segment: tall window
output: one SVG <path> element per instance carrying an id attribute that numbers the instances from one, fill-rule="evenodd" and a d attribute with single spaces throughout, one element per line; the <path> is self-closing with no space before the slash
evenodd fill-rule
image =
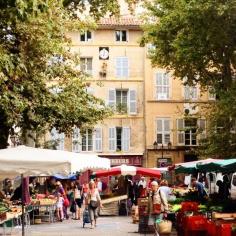
<path id="1" fill-rule="evenodd" d="M 196 100 L 197 98 L 197 86 L 191 86 L 185 85 L 184 88 L 184 99 L 189 100 Z"/>
<path id="2" fill-rule="evenodd" d="M 115 64 L 116 72 L 116 77 L 119 78 L 127 78 L 129 75 L 129 68 L 128 57 L 116 57 L 116 66 Z"/>
<path id="3" fill-rule="evenodd" d="M 80 34 L 80 41 L 84 42 L 89 41 L 93 40 L 92 39 L 92 33 L 89 31 L 85 31 L 85 32 Z"/>
<path id="4" fill-rule="evenodd" d="M 128 89 L 109 89 L 108 100 L 108 105 L 113 108 L 116 112 L 121 113 L 128 113 L 132 115 L 138 114 L 137 113 L 137 95 L 136 90 L 132 89 L 126 90 Z"/>
<path id="5" fill-rule="evenodd" d="M 169 74 L 162 72 L 158 72 L 156 75 L 156 99 L 159 100 L 166 100 L 170 98 L 170 78 Z"/>
<path id="6" fill-rule="evenodd" d="M 115 151 L 129 151 L 130 147 L 130 128 L 128 127 L 111 127 L 113 128 L 109 128 L 109 150 L 114 152 Z"/>
<path id="7" fill-rule="evenodd" d="M 82 151 L 93 151 L 93 133 L 91 129 L 88 129 L 85 131 L 86 132 L 82 134 Z"/>
<path id="8" fill-rule="evenodd" d="M 80 58 L 81 71 L 83 72 L 91 75 L 92 73 L 92 58 Z"/>
<path id="9" fill-rule="evenodd" d="M 102 150 L 102 129 L 100 128 L 95 128 L 94 130 L 90 129 L 86 129 L 83 133 L 80 133 L 80 130 L 77 128 L 76 127 L 73 131 L 72 138 L 72 150 L 73 152 L 90 151 L 101 152 Z"/>
<path id="10" fill-rule="evenodd" d="M 189 119 L 178 119 L 177 122 L 177 136 L 178 144 L 180 145 L 193 146 L 197 145 L 197 135 L 198 131 L 200 133 L 199 138 L 205 138 L 206 136 L 206 123 L 205 119 L 201 119 L 197 120 L 196 118 L 191 118 Z"/>
<path id="11" fill-rule="evenodd" d="M 211 100 L 216 100 L 216 96 L 215 89 L 212 87 L 210 87 L 208 91 L 208 99 Z"/>
<path id="12" fill-rule="evenodd" d="M 170 119 L 168 118 L 158 118 L 157 121 L 157 143 L 160 144 L 168 144 L 170 141 Z"/>
<path id="13" fill-rule="evenodd" d="M 54 127 L 51 131 L 51 140 L 56 142 L 56 149 L 59 150 L 64 150 L 64 141 L 65 137 L 64 133 L 59 133 Z"/>
<path id="14" fill-rule="evenodd" d="M 127 31 L 125 30 L 116 30 L 115 33 L 116 41 L 120 41 L 125 42 L 127 41 Z"/>

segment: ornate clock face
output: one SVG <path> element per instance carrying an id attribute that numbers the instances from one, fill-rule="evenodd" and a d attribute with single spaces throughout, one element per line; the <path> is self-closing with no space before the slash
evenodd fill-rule
<path id="1" fill-rule="evenodd" d="M 99 53 L 99 58 L 105 60 L 109 58 L 109 49 L 104 47 L 105 48 L 100 48 Z"/>

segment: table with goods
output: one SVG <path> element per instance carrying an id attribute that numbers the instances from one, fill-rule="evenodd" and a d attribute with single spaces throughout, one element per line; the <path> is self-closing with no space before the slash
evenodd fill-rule
<path id="1" fill-rule="evenodd" d="M 20 202 L 13 202 L 6 200 L 1 200 L 0 203 L 0 226 L 2 230 L 2 234 L 0 235 L 6 235 L 7 233 L 7 229 L 10 229 L 11 232 L 15 226 L 20 226 L 22 223 L 22 207 Z M 24 209 L 24 221 L 26 226 L 29 226 L 30 224 L 30 218 L 29 214 L 32 210 L 32 207 L 30 206 L 25 206 Z"/>
<path id="2" fill-rule="evenodd" d="M 53 223 L 55 220 L 54 213 L 55 215 L 56 205 L 56 199 L 52 197 L 50 198 L 46 198 L 47 197 L 43 198 L 37 199 L 32 199 L 32 206 L 33 210 L 32 219 L 33 224 L 39 224 L 43 222 L 43 221 L 46 222 Z"/>

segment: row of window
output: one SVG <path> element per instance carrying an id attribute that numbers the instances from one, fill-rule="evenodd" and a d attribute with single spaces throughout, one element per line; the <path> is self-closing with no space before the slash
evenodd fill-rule
<path id="1" fill-rule="evenodd" d="M 116 42 L 127 42 L 128 40 L 128 31 L 126 30 L 115 30 L 114 33 L 114 38 Z M 92 41 L 93 35 L 91 31 L 85 31 L 85 32 L 80 34 L 80 41 L 83 42 L 87 42 Z"/>
<path id="2" fill-rule="evenodd" d="M 200 119 L 193 118 L 189 119 L 177 119 L 177 141 L 178 145 L 193 146 L 197 146 L 197 135 L 200 135 L 200 138 L 204 138 L 206 134 L 206 123 L 205 119 Z M 79 129 L 74 129 L 72 137 L 72 152 L 87 152 L 91 151 L 98 152 L 103 152 L 103 145 L 102 128 L 95 128 L 94 130 L 90 129 L 85 130 L 82 134 Z M 132 130 L 128 127 L 110 127 L 108 131 L 108 148 L 110 152 L 122 151 L 126 152 L 130 151 L 131 135 Z M 158 118 L 156 122 L 156 138 L 157 144 L 167 145 L 171 140 L 172 129 L 171 128 L 171 118 Z M 58 133 L 56 129 L 51 130 L 51 139 L 57 141 L 57 149 L 64 150 L 64 141 L 65 137 L 63 133 L 62 134 Z"/>

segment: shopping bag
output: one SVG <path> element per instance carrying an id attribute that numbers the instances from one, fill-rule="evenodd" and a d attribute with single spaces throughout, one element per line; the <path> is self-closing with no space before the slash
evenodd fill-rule
<path id="1" fill-rule="evenodd" d="M 161 220 L 163 221 L 156 222 L 156 227 L 158 231 L 158 233 L 163 234 L 170 234 L 172 230 L 172 222 L 168 220 Z"/>

